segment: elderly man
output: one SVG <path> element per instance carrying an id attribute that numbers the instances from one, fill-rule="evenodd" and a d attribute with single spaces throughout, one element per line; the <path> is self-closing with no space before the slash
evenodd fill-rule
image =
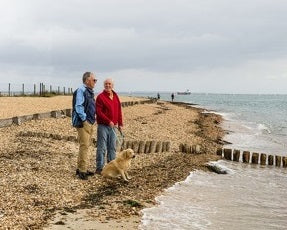
<path id="1" fill-rule="evenodd" d="M 83 180 L 87 180 L 89 175 L 90 176 L 95 173 L 88 171 L 89 159 L 89 148 L 91 144 L 92 136 L 94 134 L 95 114 L 95 102 L 93 89 L 95 86 L 97 80 L 94 74 L 90 72 L 83 73 L 83 85 L 76 90 L 73 95 L 73 109 L 72 120 L 73 126 L 77 128 L 79 144 L 80 144 L 78 158 L 76 174 L 79 178 Z"/>
<path id="2" fill-rule="evenodd" d="M 96 99 L 96 111 L 98 128 L 97 129 L 97 142 L 96 165 L 96 173 L 100 174 L 104 166 L 105 162 L 105 154 L 107 151 L 107 163 L 116 158 L 115 157 L 116 153 L 116 134 L 114 130 L 117 126 L 120 131 L 123 125 L 122 118 L 121 104 L 118 96 L 113 89 L 114 85 L 113 80 L 109 78 L 104 81 L 104 88 L 103 92 L 98 95 Z"/>

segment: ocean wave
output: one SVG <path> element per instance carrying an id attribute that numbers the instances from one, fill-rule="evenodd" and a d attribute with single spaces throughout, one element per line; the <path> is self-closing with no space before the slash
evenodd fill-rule
<path id="1" fill-rule="evenodd" d="M 266 124 L 261 124 L 261 123 L 257 125 L 257 129 L 261 132 L 258 134 L 271 134 L 271 130 L 270 129 Z"/>

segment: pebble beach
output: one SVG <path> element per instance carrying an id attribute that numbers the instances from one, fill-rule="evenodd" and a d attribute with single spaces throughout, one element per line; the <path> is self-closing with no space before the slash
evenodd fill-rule
<path id="1" fill-rule="evenodd" d="M 208 170 L 204 164 L 211 160 L 217 160 L 216 149 L 221 146 L 224 130 L 219 126 L 222 120 L 221 116 L 193 107 L 182 104 L 175 104 L 161 100 L 150 104 L 138 104 L 123 108 L 124 129 L 125 140 L 148 141 L 170 141 L 171 145 L 169 152 L 144 154 L 146 153 L 138 153 L 132 164 L 130 171 L 132 178 L 128 184 L 124 183 L 120 180 L 106 180 L 98 175 L 90 177 L 88 181 L 81 181 L 75 176 L 78 148 L 78 143 L 70 141 L 37 136 L 22 136 L 22 132 L 57 134 L 62 136 L 77 135 L 76 129 L 71 126 L 71 118 L 66 116 L 28 121 L 21 124 L 0 128 L 0 201 L 0 229 L 62 229 L 67 229 L 70 223 L 76 229 L 77 224 L 88 229 L 124 229 L 136 229 L 140 222 L 142 209 L 156 205 L 155 199 L 163 190 L 184 179 L 194 170 Z M 56 96 L 47 98 L 29 97 L 0 97 L 1 110 L 0 119 L 11 118 L 11 117 L 71 108 L 72 96 Z M 189 154 L 180 152 L 178 146 L 183 143 L 201 145 L 201 154 Z M 144 99 L 120 96 L 121 102 L 142 100 Z M 95 154 L 95 147 L 91 147 L 91 155 Z M 94 171 L 94 160 L 89 168 Z M 78 223 L 74 222 L 75 219 L 81 219 Z"/>

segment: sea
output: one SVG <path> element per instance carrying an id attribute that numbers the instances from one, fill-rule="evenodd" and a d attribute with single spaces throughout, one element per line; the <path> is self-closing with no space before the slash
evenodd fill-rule
<path id="1" fill-rule="evenodd" d="M 227 171 L 227 174 L 218 174 L 210 172 L 192 171 L 186 179 L 165 190 L 162 195 L 156 198 L 158 205 L 143 210 L 143 215 L 140 226 L 141 230 L 165 230 L 174 229 L 199 230 L 203 229 L 214 230 L 256 230 L 287 229 L 287 168 L 271 166 L 265 166 L 222 160 L 212 163 Z M 275 155 L 287 156 L 287 95 L 231 94 L 215 94 L 193 93 L 189 95 L 175 95 L 174 101 L 196 104 L 194 106 L 203 108 L 208 112 L 213 112 L 221 115 L 224 119 L 222 126 L 227 133 L 224 139 L 228 144 L 223 147 Z M 139 92 L 127 94 L 133 96 L 157 97 L 157 92 Z M 172 93 L 160 93 L 160 99 L 170 101 Z"/>

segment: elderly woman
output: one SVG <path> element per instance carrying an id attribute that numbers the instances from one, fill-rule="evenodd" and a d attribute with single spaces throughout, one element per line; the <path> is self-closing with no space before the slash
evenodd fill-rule
<path id="1" fill-rule="evenodd" d="M 115 158 L 116 154 L 116 134 L 114 130 L 117 126 L 120 131 L 123 126 L 121 104 L 118 96 L 114 90 L 113 91 L 114 84 L 112 79 L 109 78 L 104 81 L 104 88 L 103 92 L 98 95 L 96 99 L 96 115 L 98 127 L 97 128 L 97 142 L 96 165 L 96 173 L 100 174 L 104 166 L 105 162 L 105 154 L 107 151 L 107 162 L 109 162 Z"/>

